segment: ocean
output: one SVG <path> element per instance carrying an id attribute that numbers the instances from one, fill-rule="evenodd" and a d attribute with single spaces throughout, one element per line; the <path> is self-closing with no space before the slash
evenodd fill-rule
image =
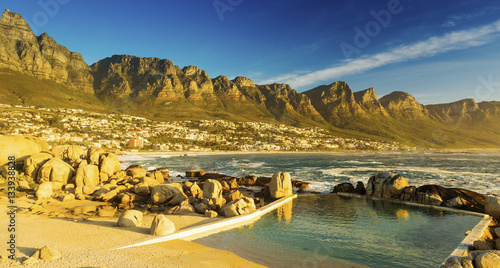
<path id="1" fill-rule="evenodd" d="M 410 185 L 419 186 L 429 184 L 435 184 L 447 187 L 458 187 L 478 192 L 483 194 L 500 193 L 500 152 L 429 153 L 425 152 L 397 153 L 357 153 L 278 153 L 189 155 L 185 156 L 177 155 L 125 155 L 119 156 L 123 168 L 133 164 L 138 164 L 149 170 L 161 167 L 169 167 L 171 176 L 184 175 L 186 170 L 202 170 L 208 172 L 216 172 L 237 177 L 249 175 L 262 176 L 271 176 L 277 172 L 290 172 L 292 179 L 311 182 L 311 186 L 306 190 L 325 193 L 330 192 L 335 185 L 344 182 L 350 182 L 355 185 L 357 181 L 362 181 L 365 185 L 370 177 L 380 172 L 393 172 L 401 175 L 409 181 Z"/>

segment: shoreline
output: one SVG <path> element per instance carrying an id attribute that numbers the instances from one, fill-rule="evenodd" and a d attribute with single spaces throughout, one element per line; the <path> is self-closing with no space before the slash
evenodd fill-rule
<path id="1" fill-rule="evenodd" d="M 405 154 L 426 153 L 444 154 L 461 153 L 500 153 L 500 149 L 493 148 L 487 149 L 478 148 L 476 149 L 466 149 L 462 150 L 458 149 L 424 150 L 416 151 L 368 151 L 370 150 L 362 151 L 152 151 L 148 152 L 132 151 L 120 151 L 122 156 L 124 155 L 128 156 L 141 155 L 166 155 L 170 156 L 211 155 L 230 155 L 232 154 L 237 155 L 260 154 L 371 154 L 400 154 L 407 153 Z"/>

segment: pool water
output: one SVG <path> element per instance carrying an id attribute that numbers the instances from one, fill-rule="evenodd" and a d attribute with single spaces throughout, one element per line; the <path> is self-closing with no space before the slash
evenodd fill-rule
<path id="1" fill-rule="evenodd" d="M 472 229 L 481 219 L 481 217 L 464 213 L 445 211 L 429 207 L 420 207 L 404 204 L 370 199 L 350 197 L 341 197 L 334 194 L 300 196 L 289 203 L 266 215 L 251 225 L 222 232 L 194 241 L 202 244 L 231 251 L 245 258 L 270 267 L 438 267 L 460 243 L 464 238 L 465 231 Z"/>

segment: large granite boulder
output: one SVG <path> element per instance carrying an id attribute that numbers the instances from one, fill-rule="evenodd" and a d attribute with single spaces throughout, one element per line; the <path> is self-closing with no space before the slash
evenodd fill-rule
<path id="1" fill-rule="evenodd" d="M 53 154 L 41 152 L 30 156 L 30 157 L 25 160 L 24 165 L 24 170 L 26 177 L 30 178 L 34 180 L 35 180 L 38 174 L 39 169 L 48 161 L 53 158 Z"/>
<path id="2" fill-rule="evenodd" d="M 284 173 L 279 172 L 279 173 L 274 174 L 270 182 L 269 183 L 269 189 L 271 198 L 276 199 L 287 196 L 289 196 L 293 195 L 293 186 L 292 186 L 290 174 L 288 172 L 284 172 Z"/>
<path id="3" fill-rule="evenodd" d="M 227 218 L 245 214 L 250 212 L 256 209 L 256 207 L 253 199 L 248 197 L 244 197 L 242 198 L 231 202 L 224 205 L 221 209 L 221 215 L 223 215 Z"/>
<path id="4" fill-rule="evenodd" d="M 142 225 L 143 218 L 143 214 L 141 211 L 135 210 L 127 210 L 121 214 L 118 220 L 117 225 L 120 227 L 138 227 Z"/>
<path id="5" fill-rule="evenodd" d="M 154 203 L 167 203 L 167 205 L 177 205 L 181 203 L 183 201 L 187 199 L 187 198 L 179 188 L 173 185 L 167 184 L 162 184 L 154 187 L 151 192 L 151 198 Z M 181 188 L 182 190 L 182 185 Z"/>
<path id="6" fill-rule="evenodd" d="M 448 188 L 437 185 L 424 185 L 416 189 L 416 196 L 417 202 L 422 203 L 434 205 L 439 205 L 483 213 L 485 212 L 485 201 L 486 197 L 483 195 L 469 190 L 457 188 Z"/>
<path id="7" fill-rule="evenodd" d="M 27 136 L 19 136 L 0 136 L 0 166 L 7 164 L 9 161 L 9 156 L 14 156 L 17 161 L 23 161 L 30 156 L 42 152 L 42 146 L 38 143 L 36 138 L 34 138 Z"/>
<path id="8" fill-rule="evenodd" d="M 51 182 L 44 182 L 40 184 L 35 194 L 38 199 L 49 199 L 52 197 L 53 193 L 53 186 Z"/>
<path id="9" fill-rule="evenodd" d="M 407 180 L 403 177 L 401 175 L 388 172 L 384 172 L 371 177 L 368 182 L 366 188 L 366 195 L 377 197 L 388 198 L 392 199 L 399 198 L 399 196 L 404 189 L 406 187 L 410 186 Z"/>
<path id="10" fill-rule="evenodd" d="M 90 147 L 87 151 L 87 160 L 88 164 L 95 165 L 99 165 L 100 155 L 104 153 L 105 153 L 103 149 L 99 147 Z"/>
<path id="11" fill-rule="evenodd" d="M 495 253 L 491 251 L 478 255 L 474 260 L 474 267 L 477 268 L 485 268 L 500 267 L 500 256 L 499 256 Z"/>
<path id="12" fill-rule="evenodd" d="M 485 199 L 485 213 L 497 219 L 500 219 L 500 197 L 491 195 L 487 195 Z"/>
<path id="13" fill-rule="evenodd" d="M 156 215 L 154 219 L 150 228 L 150 234 L 152 235 L 161 236 L 170 234 L 175 232 L 176 230 L 175 224 L 163 215 Z"/>
<path id="14" fill-rule="evenodd" d="M 146 176 L 147 175 L 147 171 L 145 168 L 139 167 L 129 167 L 126 169 L 126 173 L 127 175 L 132 177 L 133 178 L 142 178 Z"/>
<path id="15" fill-rule="evenodd" d="M 38 183 L 48 182 L 48 181 L 52 182 L 54 190 L 58 190 L 60 189 L 69 182 L 72 182 L 73 177 L 75 173 L 75 171 L 72 166 L 65 162 L 61 158 L 55 157 L 45 163 L 39 170 L 37 178 Z"/>
<path id="16" fill-rule="evenodd" d="M 67 148 L 65 157 L 69 162 L 74 163 L 78 163 L 85 159 L 87 155 L 84 151 L 82 147 L 83 146 L 76 145 L 72 145 Z"/>
<path id="17" fill-rule="evenodd" d="M 111 153 L 109 153 L 109 154 L 101 156 L 100 165 L 100 172 L 107 174 L 108 176 L 112 176 L 116 173 L 121 171 L 121 167 L 120 162 L 118 158 L 115 154 Z"/>
<path id="18" fill-rule="evenodd" d="M 100 175 L 98 166 L 94 165 L 88 165 L 86 160 L 83 160 L 80 164 L 76 172 L 75 183 L 77 187 L 82 186 L 87 186 L 98 185 L 100 182 Z"/>
<path id="19" fill-rule="evenodd" d="M 203 198 L 214 199 L 218 199 L 222 198 L 222 193 L 223 189 L 221 184 L 219 181 L 212 179 L 208 179 L 204 182 L 203 189 Z"/>

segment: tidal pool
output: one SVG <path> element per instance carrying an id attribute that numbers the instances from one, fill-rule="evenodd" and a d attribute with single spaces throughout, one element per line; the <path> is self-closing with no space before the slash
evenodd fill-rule
<path id="1" fill-rule="evenodd" d="M 301 196 L 270 213 L 265 215 L 253 224 L 211 235 L 194 241 L 202 244 L 231 251 L 245 258 L 270 267 L 438 267 L 460 243 L 464 239 L 466 231 L 472 229 L 482 218 L 474 215 L 441 210 L 429 207 L 421 207 L 398 203 L 369 199 L 349 197 L 341 197 L 335 194 Z"/>

